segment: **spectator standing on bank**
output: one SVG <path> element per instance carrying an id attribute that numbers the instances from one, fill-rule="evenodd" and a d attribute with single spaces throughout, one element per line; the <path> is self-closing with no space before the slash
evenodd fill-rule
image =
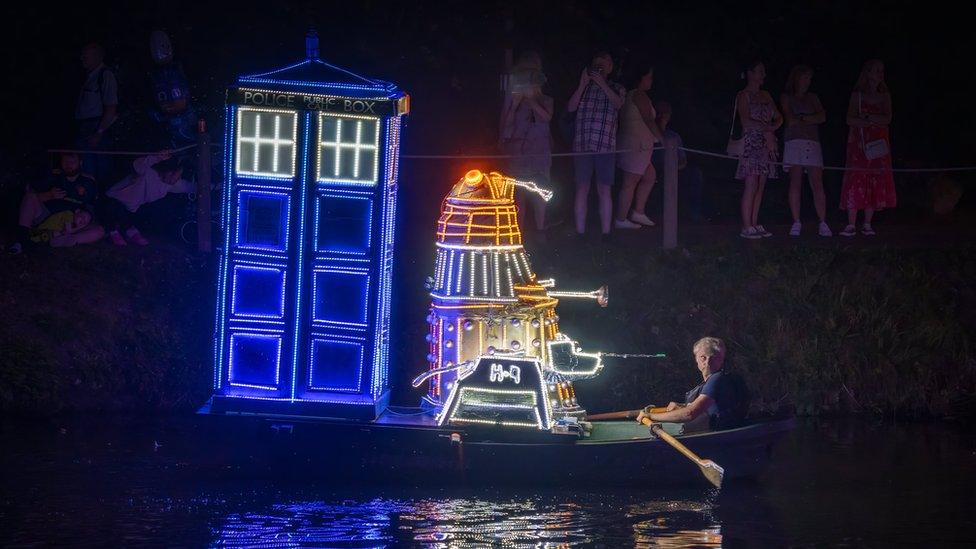
<path id="1" fill-rule="evenodd" d="M 645 213 L 646 203 L 656 181 L 656 172 L 652 161 L 652 155 L 655 144 L 661 140 L 663 134 L 657 123 L 657 116 L 651 100 L 648 94 L 653 84 L 653 68 L 637 65 L 626 82 L 628 90 L 620 115 L 617 143 L 622 152 L 618 154 L 617 165 L 623 173 L 623 182 L 618 197 L 618 206 L 614 227 L 618 229 L 635 229 L 645 226 L 653 226 L 654 222 Z"/>
<path id="2" fill-rule="evenodd" d="M 848 224 L 840 234 L 848 237 L 856 235 L 857 211 L 864 210 L 862 234 L 870 236 L 875 234 L 871 221 L 876 210 L 895 207 L 897 201 L 892 169 L 889 127 L 892 118 L 891 99 L 884 77 L 884 64 L 879 60 L 869 60 L 864 65 L 850 99 L 847 115 L 849 130 L 846 155 L 846 165 L 841 194 L 840 208 L 848 211 Z"/>
<path id="3" fill-rule="evenodd" d="M 90 43 L 83 48 L 81 54 L 81 62 L 86 74 L 79 96 L 75 112 L 78 131 L 78 144 L 83 150 L 98 151 L 105 150 L 112 142 L 111 130 L 118 116 L 118 86 L 115 74 L 104 64 L 105 55 L 103 47 L 96 43 Z M 87 154 L 83 159 L 85 171 L 93 175 L 97 181 L 105 181 L 110 175 L 111 162 L 107 155 Z"/>
<path id="4" fill-rule="evenodd" d="M 758 222 L 758 215 L 767 179 L 775 179 L 777 175 L 776 161 L 777 157 L 777 144 L 774 132 L 781 126 L 783 120 L 770 94 L 762 88 L 766 75 L 764 63 L 757 61 L 749 65 L 742 76 L 746 81 L 746 87 L 738 93 L 736 100 L 736 109 L 743 132 L 742 139 L 742 148 L 736 173 L 736 179 L 744 181 L 743 192 L 740 206 L 742 225 L 741 238 L 756 239 L 773 235 Z"/>
<path id="5" fill-rule="evenodd" d="M 799 236 L 802 228 L 800 203 L 802 179 L 805 170 L 812 191 L 815 209 L 819 219 L 818 234 L 827 238 L 833 234 L 826 222 L 826 201 L 823 186 L 823 160 L 818 128 L 826 119 L 825 111 L 817 95 L 809 91 L 813 75 L 813 69 L 805 65 L 797 65 L 791 71 L 781 98 L 781 105 L 785 121 L 783 162 L 785 171 L 789 174 L 790 182 L 788 198 L 793 220 L 793 224 L 789 232 L 790 236 Z"/>
<path id="6" fill-rule="evenodd" d="M 150 51 L 154 64 L 150 72 L 150 78 L 155 108 L 151 110 L 151 115 L 167 136 L 171 147 L 177 148 L 195 142 L 196 136 L 197 115 L 191 103 L 190 93 L 188 81 L 181 65 L 174 60 L 173 49 L 169 36 L 161 30 L 151 32 L 150 41 Z"/>
<path id="7" fill-rule="evenodd" d="M 688 164 L 687 153 L 682 149 L 683 141 L 680 135 L 671 128 L 670 123 L 672 119 L 672 105 L 666 101 L 661 101 L 656 103 L 657 123 L 663 134 L 662 142 L 666 142 L 669 138 L 675 140 L 677 148 L 678 178 L 681 196 L 681 201 L 692 221 L 699 222 L 705 220 L 702 210 L 703 176 L 700 166 Z M 665 152 L 662 148 L 654 151 L 653 158 L 657 169 L 663 171 L 665 160 Z"/>
<path id="8" fill-rule="evenodd" d="M 553 114 L 553 99 L 542 92 L 542 88 L 546 81 L 542 68 L 541 58 L 537 52 L 529 51 L 522 54 L 510 74 L 508 92 L 505 96 L 500 124 L 500 140 L 503 154 L 509 155 L 509 175 L 521 180 L 532 181 L 544 187 L 548 186 L 550 176 L 552 140 L 550 125 Z M 519 206 L 519 214 L 523 221 L 531 202 L 535 229 L 540 233 L 545 230 L 546 202 L 536 194 L 520 188 L 516 190 L 516 200 Z"/>
<path id="9" fill-rule="evenodd" d="M 612 217 L 612 203 L 611 190 L 614 178 L 616 139 L 618 120 L 618 112 L 624 103 L 625 91 L 623 87 L 607 78 L 613 69 L 613 61 L 609 53 L 601 52 L 593 57 L 589 66 L 583 69 L 578 86 L 568 102 L 567 111 L 576 113 L 573 146 L 573 153 L 585 153 L 574 157 L 576 191 L 574 209 L 576 230 L 579 235 L 585 234 L 588 196 L 592 180 L 596 180 L 599 202 L 599 212 L 603 237 L 609 236 Z"/>

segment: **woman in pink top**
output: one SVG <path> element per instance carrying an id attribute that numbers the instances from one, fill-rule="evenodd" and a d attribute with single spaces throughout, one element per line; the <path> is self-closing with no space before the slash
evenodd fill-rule
<path id="1" fill-rule="evenodd" d="M 864 210 L 863 235 L 875 235 L 871 222 L 875 211 L 896 206 L 897 202 L 892 170 L 889 128 L 892 116 L 891 99 L 884 78 L 884 64 L 879 60 L 869 60 L 864 65 L 850 99 L 847 118 L 849 128 L 846 168 L 842 187 L 840 208 L 848 211 L 848 224 L 840 234 L 848 237 L 856 235 L 857 211 Z"/>

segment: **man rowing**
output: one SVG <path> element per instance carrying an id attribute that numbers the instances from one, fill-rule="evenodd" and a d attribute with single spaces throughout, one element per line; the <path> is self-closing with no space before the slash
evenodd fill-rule
<path id="1" fill-rule="evenodd" d="M 703 378 L 703 382 L 687 393 L 684 405 L 671 401 L 665 409 L 648 406 L 641 411 L 637 418 L 639 424 L 645 417 L 655 422 L 683 424 L 683 432 L 726 429 L 739 426 L 744 419 L 748 408 L 748 396 L 744 383 L 737 375 L 722 370 L 726 356 L 726 347 L 721 339 L 713 337 L 705 337 L 694 343 L 693 352 L 699 370 Z"/>

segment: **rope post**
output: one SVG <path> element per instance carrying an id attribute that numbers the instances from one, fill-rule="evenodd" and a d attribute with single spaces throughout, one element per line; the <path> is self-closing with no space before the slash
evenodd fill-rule
<path id="1" fill-rule="evenodd" d="M 212 252 L 211 215 L 211 161 L 210 138 L 204 118 L 200 118 L 198 122 L 197 145 L 197 186 L 196 190 L 197 212 L 197 233 L 198 251 L 206 253 Z"/>
<path id="2" fill-rule="evenodd" d="M 677 138 L 673 136 L 665 137 L 664 187 L 663 192 L 663 241 L 662 245 L 664 249 L 673 249 L 677 247 L 677 243 L 678 173 L 678 145 Z"/>

